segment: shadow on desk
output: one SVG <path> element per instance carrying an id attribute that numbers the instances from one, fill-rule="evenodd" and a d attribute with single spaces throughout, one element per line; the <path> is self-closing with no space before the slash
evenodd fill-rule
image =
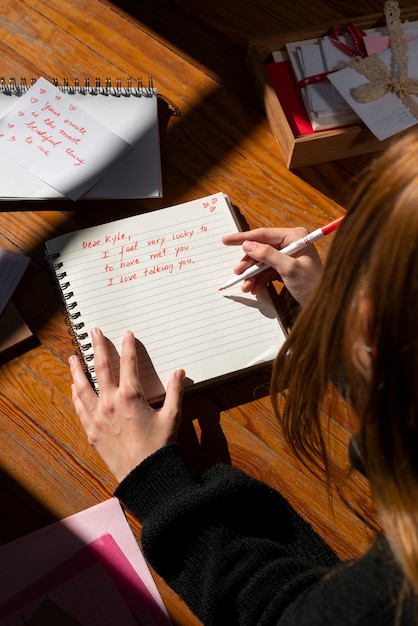
<path id="1" fill-rule="evenodd" d="M 2 495 L 3 511 L 0 517 L 0 544 L 2 545 L 57 521 L 56 517 L 36 499 L 31 496 L 25 489 L 8 474 L 4 471 L 0 471 L 0 487 Z"/>
<path id="2" fill-rule="evenodd" d="M 234 377 L 225 382 L 214 385 L 202 391 L 186 394 L 183 403 L 183 416 L 178 439 L 185 459 L 191 473 L 197 475 L 218 463 L 232 464 L 228 441 L 221 425 L 221 417 L 224 412 L 257 399 L 268 397 L 271 374 L 271 367 L 264 367 L 248 375 Z"/>

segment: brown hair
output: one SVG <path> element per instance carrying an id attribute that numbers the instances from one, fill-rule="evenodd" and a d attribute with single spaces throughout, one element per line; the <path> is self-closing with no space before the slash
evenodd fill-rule
<path id="1" fill-rule="evenodd" d="M 319 286 L 301 312 L 275 363 L 271 388 L 273 405 L 288 441 L 300 458 L 317 463 L 320 456 L 327 463 L 324 429 L 320 419 L 320 411 L 329 388 L 341 370 L 347 373 L 349 393 L 359 417 L 361 446 L 364 454 L 363 460 L 381 523 L 394 554 L 414 589 L 418 592 L 418 132 L 414 130 L 401 137 L 369 167 L 354 195 L 345 219 L 335 235 Z M 353 365 L 354 329 L 360 301 L 364 297 L 370 305 L 370 341 L 373 345 L 370 372 L 366 375 Z"/>

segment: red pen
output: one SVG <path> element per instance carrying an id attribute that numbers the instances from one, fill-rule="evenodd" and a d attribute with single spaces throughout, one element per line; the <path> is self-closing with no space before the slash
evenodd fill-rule
<path id="1" fill-rule="evenodd" d="M 315 230 L 298 240 L 279 250 L 282 254 L 291 255 L 299 251 L 312 244 L 326 235 L 331 233 L 336 230 L 344 218 L 346 216 L 341 216 L 322 227 Z M 265 270 L 269 266 L 265 264 L 259 265 L 257 264 L 250 267 L 242 273 L 233 277 L 224 284 L 219 290 L 224 290 L 248 278 L 255 276 Z"/>

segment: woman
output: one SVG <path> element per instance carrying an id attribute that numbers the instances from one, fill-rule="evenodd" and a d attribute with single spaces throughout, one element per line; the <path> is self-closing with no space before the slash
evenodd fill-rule
<path id="1" fill-rule="evenodd" d="M 224 624 L 317 626 L 418 624 L 418 160 L 418 134 L 415 130 L 402 138 L 372 164 L 354 196 L 350 210 L 336 234 L 322 275 L 314 249 L 305 250 L 296 258 L 287 257 L 277 250 L 300 236 L 300 230 L 262 229 L 224 237 L 225 245 L 242 245 L 247 257 L 235 269 L 239 273 L 252 261 L 267 263 L 271 269 L 243 284 L 243 291 L 255 291 L 278 274 L 303 307 L 293 329 L 276 360 L 271 383 L 272 402 L 287 439 L 301 458 L 319 463 L 319 456 L 328 461 L 318 414 L 327 389 L 343 370 L 348 394 L 359 416 L 359 446 L 384 534 L 378 537 L 368 552 L 358 560 L 342 563 L 277 492 L 231 467 L 218 465 L 195 480 L 188 474 L 175 441 L 180 419 L 184 372 L 178 369 L 170 379 L 163 408 L 156 412 L 144 401 L 136 367 L 134 339 L 130 332 L 124 336 L 119 387 L 112 380 L 105 341 L 99 329 L 92 332 L 97 376 L 102 393 L 99 399 L 90 386 L 76 357 L 70 357 L 74 406 L 89 439 L 120 483 L 115 495 L 143 523 L 142 548 L 151 565 L 180 594 L 206 626 Z"/>

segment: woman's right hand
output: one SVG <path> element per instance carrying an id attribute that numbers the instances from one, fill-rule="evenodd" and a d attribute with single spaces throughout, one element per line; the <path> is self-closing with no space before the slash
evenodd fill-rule
<path id="1" fill-rule="evenodd" d="M 310 245 L 291 257 L 281 253 L 280 249 L 299 239 L 309 233 L 305 228 L 261 228 L 224 236 L 222 240 L 225 245 L 241 245 L 245 255 L 234 269 L 234 273 L 238 275 L 255 263 L 263 263 L 269 266 L 266 270 L 252 278 L 243 280 L 242 291 L 257 294 L 269 282 L 273 280 L 281 280 L 298 303 L 303 304 L 318 284 L 322 271 L 322 263 L 314 247 Z"/>

